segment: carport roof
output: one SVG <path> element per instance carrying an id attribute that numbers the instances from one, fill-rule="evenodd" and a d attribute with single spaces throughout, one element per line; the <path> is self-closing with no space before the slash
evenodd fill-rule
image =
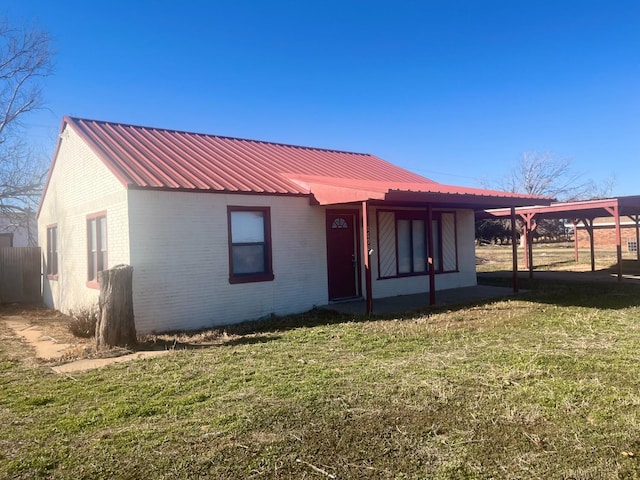
<path id="1" fill-rule="evenodd" d="M 623 196 L 604 199 L 569 202 L 554 202 L 547 206 L 540 205 L 536 206 L 528 206 L 516 208 L 516 214 L 523 216 L 537 216 L 541 218 L 552 219 L 574 219 L 606 217 L 614 215 L 612 209 L 617 207 L 619 216 L 630 216 L 640 214 L 640 196 Z M 476 213 L 479 218 L 507 217 L 511 214 L 510 209 L 504 208 L 499 209 L 491 209 Z"/>

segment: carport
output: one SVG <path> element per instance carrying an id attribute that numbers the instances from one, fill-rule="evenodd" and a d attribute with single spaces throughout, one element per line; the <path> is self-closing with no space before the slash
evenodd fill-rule
<path id="1" fill-rule="evenodd" d="M 514 245 L 513 250 L 514 290 L 517 291 L 517 247 L 515 243 L 515 220 L 519 219 L 523 227 L 523 239 L 525 268 L 529 270 L 529 278 L 533 278 L 533 239 L 539 220 L 544 219 L 563 219 L 571 221 L 575 230 L 577 225 L 582 223 L 589 236 L 590 249 L 591 271 L 595 272 L 594 219 L 602 217 L 613 217 L 615 224 L 615 232 L 617 256 L 617 280 L 622 282 L 622 256 L 620 218 L 625 216 L 635 223 L 636 246 L 640 240 L 640 196 L 624 196 L 605 199 L 570 202 L 555 202 L 547 206 L 518 207 L 510 209 L 494 209 L 486 210 L 477 213 L 477 218 L 485 219 L 490 218 L 511 218 Z M 578 249 L 577 238 L 574 232 L 574 258 L 578 262 Z M 640 251 L 637 251 L 637 260 L 640 260 Z"/>

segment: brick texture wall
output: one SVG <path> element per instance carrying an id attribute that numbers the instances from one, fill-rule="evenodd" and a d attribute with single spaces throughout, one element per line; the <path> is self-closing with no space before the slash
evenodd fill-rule
<path id="1" fill-rule="evenodd" d="M 594 225 L 594 244 L 596 248 L 609 249 L 615 250 L 616 244 L 615 227 L 611 226 L 601 226 L 599 227 Z M 623 252 L 628 251 L 628 241 L 635 241 L 635 226 L 621 225 L 621 243 Z M 577 233 L 578 247 L 588 249 L 590 245 L 589 240 L 589 235 L 584 228 L 578 228 Z"/>
<path id="2" fill-rule="evenodd" d="M 256 319 L 274 314 L 280 315 L 304 311 L 328 303 L 326 256 L 326 239 L 324 231 L 324 208 L 310 206 L 307 198 L 296 197 L 140 191 L 130 191 L 130 214 L 131 262 L 134 267 L 134 308 L 136 312 L 136 326 L 141 331 L 159 331 L 177 329 L 195 329 Z M 231 284 L 229 278 L 227 206 L 270 206 L 272 247 L 273 281 Z"/>
<path id="3" fill-rule="evenodd" d="M 38 218 L 38 238 L 44 254 L 43 269 L 46 273 L 47 225 L 57 224 L 58 246 L 58 278 L 52 280 L 43 275 L 43 300 L 46 305 L 66 313 L 73 310 L 95 307 L 98 301 L 99 289 L 87 287 L 87 215 L 102 211 L 107 211 L 107 252 L 108 267 L 129 262 L 129 249 L 127 207 L 127 191 L 123 186 L 71 128 L 67 127 L 64 132 Z"/>

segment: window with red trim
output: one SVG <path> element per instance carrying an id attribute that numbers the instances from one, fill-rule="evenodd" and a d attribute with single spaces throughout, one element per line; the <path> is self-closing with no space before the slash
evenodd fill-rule
<path id="1" fill-rule="evenodd" d="M 88 259 L 87 280 L 90 282 L 97 282 L 97 272 L 104 270 L 107 266 L 107 223 L 105 213 L 98 215 L 87 217 L 87 249 Z"/>
<path id="2" fill-rule="evenodd" d="M 46 268 L 46 272 L 48 276 L 57 276 L 58 272 L 58 257 L 57 234 L 57 225 L 52 225 L 47 227 L 47 241 L 46 262 L 47 260 Z"/>
<path id="3" fill-rule="evenodd" d="M 238 283 L 268 281 L 273 280 L 274 276 L 272 271 L 271 254 L 270 209 L 266 207 L 233 207 L 228 207 L 229 277 L 231 283 Z"/>

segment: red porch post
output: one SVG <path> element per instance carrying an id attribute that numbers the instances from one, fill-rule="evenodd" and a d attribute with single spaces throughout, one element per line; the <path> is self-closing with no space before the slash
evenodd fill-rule
<path id="1" fill-rule="evenodd" d="M 370 265 L 370 248 L 368 222 L 368 214 L 367 201 L 362 201 L 362 220 L 363 230 L 362 235 L 363 255 L 363 259 L 365 271 L 365 291 L 366 313 L 369 316 L 373 311 L 372 284 L 372 277 Z"/>

